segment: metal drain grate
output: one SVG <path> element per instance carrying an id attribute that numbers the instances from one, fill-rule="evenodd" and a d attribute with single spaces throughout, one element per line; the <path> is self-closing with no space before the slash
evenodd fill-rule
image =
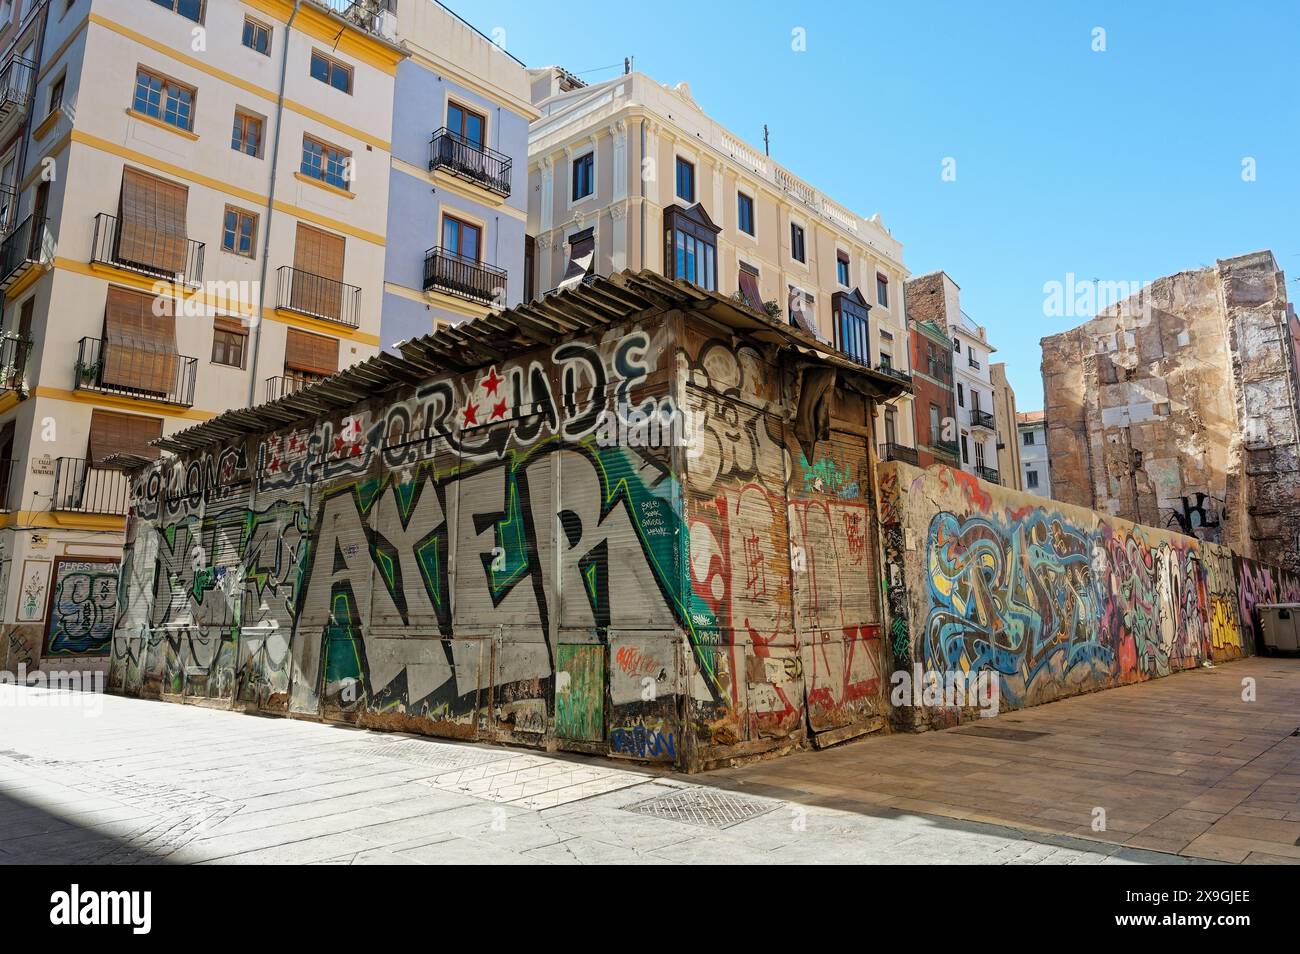
<path id="1" fill-rule="evenodd" d="M 770 812 L 779 807 L 781 803 L 743 798 L 726 792 L 703 788 L 693 788 L 660 796 L 625 807 L 627 811 L 714 829 L 724 829 Z"/>
<path id="2" fill-rule="evenodd" d="M 1027 741 L 1049 735 L 1051 733 L 992 726 L 975 725 L 954 730 L 954 734 L 971 735 L 1007 741 Z"/>
<path id="3" fill-rule="evenodd" d="M 507 758 L 514 754 L 509 751 L 413 740 L 365 742 L 349 749 L 349 753 L 366 757 L 391 759 L 436 767 L 453 769 L 485 764 Z"/>

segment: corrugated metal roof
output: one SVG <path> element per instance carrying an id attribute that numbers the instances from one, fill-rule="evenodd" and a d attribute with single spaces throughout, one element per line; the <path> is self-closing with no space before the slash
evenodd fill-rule
<path id="1" fill-rule="evenodd" d="M 647 271 L 634 272 L 629 270 L 568 289 L 499 313 L 489 314 L 400 344 L 401 357 L 383 352 L 286 397 L 252 407 L 227 411 L 210 420 L 154 441 L 152 445 L 180 454 L 220 442 L 240 442 L 248 436 L 343 410 L 385 391 L 425 382 L 435 375 L 463 373 L 504 360 L 537 347 L 556 344 L 624 322 L 642 312 L 679 308 L 703 312 L 714 320 L 773 345 L 786 347 L 859 376 L 869 391 L 884 399 L 910 391 L 910 385 L 851 361 L 829 345 L 765 313 L 759 313 L 723 295 Z"/>

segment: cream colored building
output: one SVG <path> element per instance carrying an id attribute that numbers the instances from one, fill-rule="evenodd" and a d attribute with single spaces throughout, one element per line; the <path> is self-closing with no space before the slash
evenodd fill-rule
<path id="1" fill-rule="evenodd" d="M 904 316 L 902 247 L 876 216 L 866 219 L 843 207 L 710 118 L 695 101 L 685 83 L 669 88 L 636 71 L 589 87 L 557 67 L 531 70 L 534 104 L 542 114 L 531 126 L 529 139 L 528 220 L 536 296 L 594 274 L 645 268 L 741 297 L 818 335 L 861 363 L 906 377 L 910 372 L 909 338 Z M 875 437 L 894 457 L 916 453 L 910 393 L 879 412 Z"/>
<path id="2" fill-rule="evenodd" d="M 4 113 L 0 184 L 12 185 L 13 208 L 0 254 L 5 370 L 0 403 L 0 458 L 6 460 L 0 590 L 5 625 L 15 635 L 0 652 L 0 669 L 52 659 L 68 666 L 103 666 L 112 622 L 127 495 L 126 480 L 111 458 L 158 456 L 148 442 L 238 406 L 271 398 L 378 352 L 383 289 L 394 76 L 403 52 L 391 42 L 393 17 L 384 0 L 339 16 L 346 3 L 284 0 L 173 0 L 56 0 L 33 5 L 19 41 L 35 68 L 23 108 Z"/>
<path id="3" fill-rule="evenodd" d="M 1014 391 L 1007 378 L 1005 361 L 990 364 L 990 377 L 996 429 L 996 450 L 1002 485 L 1017 490 L 1025 490 L 1017 421 L 1018 415 Z"/>

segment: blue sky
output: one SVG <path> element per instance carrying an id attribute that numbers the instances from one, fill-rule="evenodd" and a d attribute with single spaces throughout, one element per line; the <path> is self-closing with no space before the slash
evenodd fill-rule
<path id="1" fill-rule="evenodd" d="M 1021 411 L 1042 407 L 1039 339 L 1084 319 L 1044 316 L 1044 283 L 1082 280 L 1143 282 L 1260 248 L 1271 248 L 1287 275 L 1290 300 L 1300 299 L 1300 4 L 1293 0 L 1244 4 L 1184 2 L 892 3 L 733 3 L 714 0 L 584 3 L 567 9 L 535 0 L 449 0 L 450 7 L 486 33 L 503 27 L 507 49 L 529 66 L 557 63 L 593 82 L 618 74 L 624 55 L 634 55 L 636 68 L 665 83 L 688 82 L 695 98 L 712 117 L 761 148 L 763 123 L 771 129 L 773 159 L 863 216 L 878 212 L 904 248 L 905 265 L 915 275 L 943 267 L 959 283 L 964 310 L 985 326 L 1007 368 Z M 805 30 L 807 51 L 791 50 L 794 28 Z M 956 181 L 942 181 L 942 162 L 955 158 Z M 1105 29 L 1105 52 L 1092 51 L 1096 27 Z M 1245 157 L 1254 158 L 1255 181 L 1242 181 Z"/>

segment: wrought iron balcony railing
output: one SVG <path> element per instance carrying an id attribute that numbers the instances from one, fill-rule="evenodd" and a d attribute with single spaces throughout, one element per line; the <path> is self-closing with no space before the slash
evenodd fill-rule
<path id="1" fill-rule="evenodd" d="M 289 373 L 284 375 L 267 378 L 265 382 L 265 393 L 264 400 L 268 402 L 297 393 L 319 380 L 323 380 L 324 376 L 304 373 Z"/>
<path id="2" fill-rule="evenodd" d="M 927 359 L 927 372 L 930 377 L 942 379 L 946 378 L 950 380 L 952 373 L 952 364 L 950 360 L 944 360 L 929 356 Z"/>
<path id="3" fill-rule="evenodd" d="M 972 409 L 970 412 L 970 426 L 983 428 L 989 430 L 996 430 L 996 426 L 994 416 L 989 412 L 978 409 Z"/>
<path id="4" fill-rule="evenodd" d="M 196 286 L 202 283 L 205 244 L 181 235 L 123 221 L 107 213 L 96 214 L 91 261 L 171 281 L 187 286 Z"/>
<path id="5" fill-rule="evenodd" d="M 981 363 L 972 355 L 968 354 L 968 366 L 973 369 L 977 370 L 981 370 Z"/>
<path id="6" fill-rule="evenodd" d="M 361 288 L 286 265 L 277 269 L 278 291 L 277 306 L 282 309 L 355 328 L 359 327 L 360 296 Z"/>
<path id="7" fill-rule="evenodd" d="M 864 317 L 836 309 L 833 313 L 835 347 L 848 358 L 866 367 L 870 367 L 870 348 L 868 336 L 868 321 Z"/>
<path id="8" fill-rule="evenodd" d="M 129 347 L 84 336 L 80 341 L 75 371 L 74 389 L 141 398 L 186 407 L 193 407 L 197 365 L 196 358 L 158 349 L 143 342 L 138 342 Z"/>
<path id="9" fill-rule="evenodd" d="M 990 483 L 999 484 L 1001 483 L 999 471 L 995 469 L 982 465 L 976 465 L 975 470 L 976 474 L 980 479 Z"/>
<path id="10" fill-rule="evenodd" d="M 54 492 L 51 507 L 54 511 L 112 515 L 126 515 L 129 503 L 129 480 L 123 471 L 95 466 L 90 460 L 60 457 L 55 461 Z"/>
<path id="11" fill-rule="evenodd" d="M 25 390 L 25 370 L 32 346 L 31 340 L 14 334 L 0 335 L 0 392 Z"/>
<path id="12" fill-rule="evenodd" d="M 10 227 L 14 222 L 17 213 L 19 193 L 16 186 L 0 183 L 0 235 L 7 234 Z"/>
<path id="13" fill-rule="evenodd" d="M 874 369 L 879 373 L 884 374 L 910 384 L 912 379 L 910 374 L 896 368 L 890 362 L 882 362 Z"/>
<path id="14" fill-rule="evenodd" d="M 434 247 L 426 252 L 424 271 L 424 291 L 434 290 L 484 304 L 488 304 L 503 296 L 508 274 L 506 270 L 458 255 L 440 247 Z"/>
<path id="15" fill-rule="evenodd" d="M 501 196 L 509 196 L 511 192 L 511 174 L 513 161 L 510 157 L 484 146 L 479 145 L 443 127 L 433 134 L 430 144 L 430 156 L 429 167 L 431 171 L 440 169 L 481 186 Z"/>
<path id="16" fill-rule="evenodd" d="M 879 452 L 881 460 L 906 462 L 914 466 L 918 465 L 918 454 L 915 448 L 891 442 L 879 444 Z"/>
<path id="17" fill-rule="evenodd" d="M 0 291 L 6 290 L 33 267 L 42 261 L 43 251 L 42 247 L 46 219 L 42 217 L 29 216 L 7 234 L 0 246 Z"/>
<path id="18" fill-rule="evenodd" d="M 16 500 L 22 472 L 20 467 L 15 475 L 15 466 L 20 462 L 16 460 L 0 460 L 0 513 L 9 513 L 22 508 Z"/>
<path id="19" fill-rule="evenodd" d="M 943 454 L 955 461 L 959 458 L 959 444 L 955 441 L 936 440 L 931 442 L 931 447 L 934 452 Z"/>
<path id="20" fill-rule="evenodd" d="M 19 56 L 15 55 L 8 58 L 0 68 L 0 124 L 6 124 L 11 116 L 24 114 L 31 99 L 36 71 L 34 62 Z"/>

